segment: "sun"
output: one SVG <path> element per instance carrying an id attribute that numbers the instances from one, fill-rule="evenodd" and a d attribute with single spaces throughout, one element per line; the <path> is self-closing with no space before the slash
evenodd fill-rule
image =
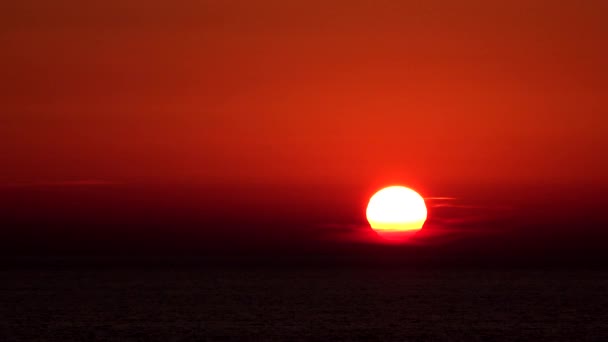
<path id="1" fill-rule="evenodd" d="M 415 191 L 406 187 L 400 186 L 390 186 L 379 191 L 372 196 L 367 207 L 366 213 L 367 219 L 371 227 L 381 236 L 391 240 L 404 238 L 412 235 L 421 229 L 427 218 L 427 209 L 424 199 Z"/>

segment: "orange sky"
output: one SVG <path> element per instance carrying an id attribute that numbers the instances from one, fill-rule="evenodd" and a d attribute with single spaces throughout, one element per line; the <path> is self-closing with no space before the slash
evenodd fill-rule
<path id="1" fill-rule="evenodd" d="M 2 6 L 0 17 L 0 104 L 0 183 L 83 180 L 216 183 L 363 184 L 380 180 L 414 183 L 437 182 L 468 183 L 482 181 L 506 183 L 549 182 L 608 184 L 608 163 L 605 156 L 608 145 L 608 30 L 606 1 L 507 1 L 501 4 L 485 1 L 127 1 L 25 0 Z"/>

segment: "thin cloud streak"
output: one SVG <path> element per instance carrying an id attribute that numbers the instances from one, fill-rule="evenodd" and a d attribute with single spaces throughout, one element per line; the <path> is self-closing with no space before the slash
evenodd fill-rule
<path id="1" fill-rule="evenodd" d="M 44 181 L 24 183 L 10 183 L 0 184 L 0 187 L 9 188 L 16 188 L 39 187 L 68 187 L 91 186 L 98 186 L 119 185 L 124 184 L 119 182 L 103 180 L 87 179 L 77 180 L 55 181 Z"/>
<path id="2" fill-rule="evenodd" d="M 426 200 L 435 201 L 453 201 L 459 199 L 455 197 L 447 197 L 443 196 L 441 197 L 427 197 L 423 198 Z"/>
<path id="3" fill-rule="evenodd" d="M 458 240 L 458 235 L 474 232 L 482 234 L 500 234 L 503 230 L 504 226 L 496 222 L 508 223 L 514 208 L 504 205 L 482 205 L 457 203 L 457 198 L 444 196 L 425 198 L 431 202 L 426 205 L 433 211 L 419 234 L 407 244 L 416 245 L 442 244 L 454 240 Z M 325 238 L 343 241 L 369 243 L 382 243 L 381 239 L 373 238 L 375 234 L 367 223 L 325 223 L 317 226 Z"/>

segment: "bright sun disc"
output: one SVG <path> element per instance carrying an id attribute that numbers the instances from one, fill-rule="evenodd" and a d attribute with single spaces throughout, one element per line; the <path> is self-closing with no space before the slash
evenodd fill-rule
<path id="1" fill-rule="evenodd" d="M 427 209 L 423 198 L 415 191 L 402 186 L 391 186 L 381 190 L 372 196 L 367 207 L 366 215 L 371 227 L 380 235 L 388 238 L 400 236 L 406 234 L 412 234 L 421 229 L 427 218 Z"/>

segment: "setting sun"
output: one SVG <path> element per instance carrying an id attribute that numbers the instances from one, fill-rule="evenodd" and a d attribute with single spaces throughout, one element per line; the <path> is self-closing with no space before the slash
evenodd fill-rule
<path id="1" fill-rule="evenodd" d="M 409 235 L 414 233 L 421 229 L 427 218 L 427 209 L 423 198 L 415 191 L 402 186 L 391 186 L 381 190 L 372 196 L 367 207 L 366 215 L 371 227 L 381 236 L 387 238 L 398 238 L 404 235 Z"/>

